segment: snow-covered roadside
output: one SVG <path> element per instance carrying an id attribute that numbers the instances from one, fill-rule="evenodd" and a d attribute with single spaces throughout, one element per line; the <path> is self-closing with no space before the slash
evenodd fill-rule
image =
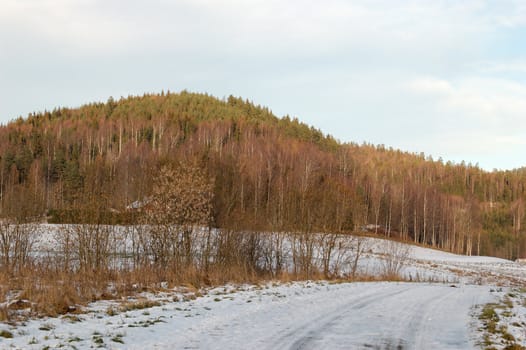
<path id="1" fill-rule="evenodd" d="M 507 349 L 526 349 L 526 289 L 522 288 L 516 288 L 508 289 L 498 288 L 491 291 L 498 297 L 496 302 L 494 302 L 479 306 L 476 311 L 478 319 L 478 329 L 481 336 L 480 344 L 486 349 L 492 349 L 496 350 Z"/>
<path id="2" fill-rule="evenodd" d="M 502 259 L 487 257 L 470 257 L 374 238 L 364 237 L 362 243 L 366 247 L 359 259 L 358 274 L 377 276 L 382 274 L 383 263 L 388 259 L 393 245 L 399 245 L 409 250 L 400 274 L 415 283 L 355 283 L 303 282 L 258 286 L 225 286 L 205 291 L 178 289 L 156 294 L 144 294 L 135 299 L 115 301 L 99 301 L 88 306 L 84 314 L 71 314 L 58 318 L 34 319 L 15 326 L 0 323 L 0 349 L 41 349 L 102 347 L 112 349 L 233 348 L 357 348 L 470 349 L 481 341 L 483 335 L 475 329 L 480 326 L 477 315 L 482 309 L 471 310 L 476 305 L 494 302 L 510 290 L 499 286 L 525 285 L 526 281 L 526 266 Z M 41 234 L 35 248 L 37 252 L 53 254 L 59 225 L 40 225 Z M 524 345 L 525 339 L 510 331 Z M 346 273 L 350 269 L 342 265 L 341 272 Z M 525 313 L 524 307 L 516 312 Z M 520 321 L 509 319 L 511 323 Z"/>
<path id="3" fill-rule="evenodd" d="M 487 286 L 455 286 L 421 283 L 396 283 L 382 282 L 360 283 L 298 282 L 289 284 L 238 287 L 230 286 L 209 290 L 207 294 L 195 299 L 177 292 L 161 294 L 150 298 L 159 301 L 162 305 L 144 309 L 115 312 L 119 307 L 118 303 L 100 302 L 90 305 L 91 310 L 88 314 L 41 320 L 31 320 L 25 324 L 9 330 L 13 335 L 12 339 L 0 339 L 0 348 L 29 349 L 57 348 L 86 349 L 100 346 L 111 349 L 167 349 L 190 348 L 213 349 L 338 348 L 387 348 L 400 346 L 411 349 L 470 349 L 475 347 L 476 335 L 470 327 L 470 310 L 474 305 L 492 301 L 491 294 Z"/>

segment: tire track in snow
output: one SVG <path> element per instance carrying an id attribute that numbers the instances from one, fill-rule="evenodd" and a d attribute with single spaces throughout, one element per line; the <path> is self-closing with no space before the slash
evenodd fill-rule
<path id="1" fill-rule="evenodd" d="M 336 323 L 341 322 L 350 311 L 360 312 L 360 310 L 371 304 L 381 301 L 382 299 L 395 296 L 409 290 L 409 286 L 396 286 L 403 288 L 395 290 L 391 288 L 384 290 L 379 293 L 371 294 L 363 297 L 363 294 L 355 295 L 347 302 L 343 303 L 331 311 L 306 322 L 301 325 L 294 328 L 274 341 L 269 349 L 286 348 L 293 350 L 308 349 L 313 340 L 319 339 L 321 335 L 327 332 Z M 395 285 L 390 285 L 389 287 L 393 287 Z"/>
<path id="2" fill-rule="evenodd" d="M 468 349 L 473 347 L 469 340 L 468 334 L 469 307 L 475 303 L 476 295 L 481 292 L 472 288 L 467 290 L 440 285 L 398 285 L 393 284 L 390 289 L 380 291 L 372 295 L 347 301 L 339 307 L 310 320 L 280 336 L 269 348 L 285 348 L 293 350 L 327 348 L 329 343 L 331 349 L 412 349 Z"/>
<path id="3" fill-rule="evenodd" d="M 250 292 L 242 292 L 230 300 L 225 300 L 219 303 L 214 296 L 195 302 L 193 316 L 188 320 L 183 314 L 177 313 L 164 324 L 156 325 L 156 333 L 167 335 L 154 341 L 155 349 L 187 348 L 192 349 L 361 349 L 369 350 L 392 349 L 400 350 L 417 349 L 431 350 L 472 349 L 474 345 L 469 337 L 470 309 L 474 304 L 491 301 L 490 287 L 472 286 L 453 288 L 441 284 L 407 283 L 391 283 L 382 282 L 333 285 L 286 286 Z M 140 336 L 131 338 L 126 348 L 143 349 L 144 343 L 131 345 L 134 340 L 144 339 Z"/>
<path id="4" fill-rule="evenodd" d="M 363 345 L 368 346 L 374 349 L 425 349 L 436 348 L 436 344 L 434 345 L 430 343 L 429 334 L 437 331 L 437 326 L 433 327 L 433 323 L 434 315 L 440 314 L 439 307 L 452 298 L 456 291 L 451 288 L 444 293 L 439 293 L 435 290 L 431 291 L 419 288 L 428 293 L 423 293 L 424 298 L 420 298 L 416 297 L 411 303 L 405 305 L 399 313 L 399 321 L 390 330 L 386 329 L 387 336 L 378 341 L 369 343 Z M 438 349 L 442 349 L 439 345 Z"/>

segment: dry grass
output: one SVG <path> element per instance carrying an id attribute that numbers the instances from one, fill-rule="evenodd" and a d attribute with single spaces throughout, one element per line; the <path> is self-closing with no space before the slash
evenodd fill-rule
<path id="1" fill-rule="evenodd" d="M 7 308 L 3 307 L 0 307 L 0 322 L 8 322 L 9 320 L 9 316 Z"/>
<path id="2" fill-rule="evenodd" d="M 22 269 L 10 273 L 0 270 L 0 302 L 5 301 L 8 295 L 10 300 L 28 300 L 30 308 L 29 316 L 55 316 L 82 312 L 83 306 L 90 302 L 105 299 L 116 300 L 136 296 L 142 292 L 158 292 L 184 285 L 189 291 L 187 297 L 197 297 L 200 290 L 206 287 L 224 285 L 228 283 L 241 284 L 258 284 L 263 281 L 276 280 L 287 282 L 303 280 L 339 279 L 337 267 L 330 271 L 319 264 L 314 256 L 310 256 L 302 245 L 297 246 L 297 255 L 302 261 L 294 267 L 289 265 L 274 270 L 272 262 L 262 267 L 258 260 L 273 261 L 268 251 L 261 248 L 257 243 L 257 235 L 246 235 L 242 232 L 225 232 L 217 237 L 218 241 L 212 240 L 211 244 L 220 243 L 214 254 L 205 259 L 193 255 L 190 259 L 177 259 L 167 260 L 166 264 L 150 261 L 148 257 L 137 256 L 137 265 L 129 268 L 118 268 L 111 264 L 101 264 L 105 267 L 92 270 L 93 266 L 62 262 L 60 255 L 55 258 L 41 259 L 38 264 L 29 263 Z M 382 280 L 399 281 L 404 280 L 399 276 L 393 273 L 382 277 L 358 276 L 351 280 L 372 281 Z M 0 309 L 0 321 L 8 321 L 15 310 Z M 72 265 L 78 265 L 78 269 L 72 271 Z M 63 256 L 67 255 L 68 250 L 64 250 Z M 112 312 L 120 310 L 108 310 Z"/>
<path id="3" fill-rule="evenodd" d="M 109 272 L 105 271 L 93 272 L 58 272 L 53 270 L 40 268 L 36 269 L 29 269 L 19 273 L 16 277 L 8 278 L 0 275 L 0 280 L 2 284 L 2 297 L 9 291 L 19 291 L 16 299 L 29 301 L 30 312 L 27 316 L 44 316 L 55 317 L 59 315 L 81 313 L 84 305 L 93 301 L 105 299 L 116 300 L 136 296 L 143 291 L 156 292 L 177 287 L 190 297 L 194 298 L 200 296 L 200 291 L 205 287 L 223 285 L 229 283 L 239 284 L 246 283 L 257 285 L 265 281 L 273 280 L 285 283 L 302 280 L 332 280 L 336 283 L 355 281 L 377 281 L 381 280 L 398 281 L 404 280 L 398 275 L 378 276 L 357 276 L 353 279 L 327 276 L 320 272 L 315 271 L 308 274 L 282 272 L 275 277 L 267 273 L 261 273 L 239 266 L 224 267 L 212 266 L 206 271 L 200 271 L 194 268 L 180 269 L 157 269 L 144 267 L 129 271 L 124 270 Z M 120 312 L 159 306 L 159 302 L 141 299 L 136 301 L 127 302 L 114 309 L 108 309 L 108 313 L 116 314 Z M 11 321 L 10 313 L 15 310 L 0 307 L 0 322 Z"/>
<path id="4" fill-rule="evenodd" d="M 108 299 L 119 299 L 125 297 L 132 296 L 144 291 L 157 292 L 173 286 L 184 286 L 189 290 L 189 294 L 198 295 L 198 291 L 203 287 L 219 285 L 227 283 L 255 283 L 265 279 L 266 275 L 259 275 L 251 271 L 239 269 L 221 270 L 217 268 L 212 268 L 205 273 L 192 268 L 175 270 L 162 270 L 150 268 L 142 268 L 130 271 L 108 272 L 60 272 L 39 268 L 21 271 L 10 278 L 0 273 L 1 294 L 4 299 L 8 291 L 17 291 L 15 300 L 24 301 L 24 309 L 29 306 L 30 312 L 28 316 L 45 316 L 54 317 L 65 314 L 82 312 L 82 306 L 93 301 Z M 120 311 L 156 306 L 159 304 L 141 300 L 133 303 L 123 304 Z M 11 308 L 4 307 L 0 309 L 0 322 L 10 321 L 10 315 L 15 311 L 15 307 Z"/>
<path id="5" fill-rule="evenodd" d="M 141 300 L 123 303 L 120 307 L 120 311 L 124 312 L 129 311 L 136 310 L 140 310 L 153 307 L 160 306 L 162 304 L 158 301 L 145 299 L 141 299 Z"/>
<path id="6" fill-rule="evenodd" d="M 283 272 L 276 276 L 258 272 L 238 266 L 228 267 L 211 267 L 205 272 L 193 268 L 173 270 L 148 268 L 144 267 L 129 271 L 70 272 L 66 273 L 40 267 L 27 269 L 10 278 L 0 273 L 0 279 L 2 287 L 2 297 L 5 297 L 7 291 L 17 291 L 16 300 L 24 301 L 24 309 L 29 307 L 30 312 L 27 316 L 44 316 L 55 317 L 59 315 L 81 313 L 84 305 L 93 301 L 108 299 L 115 300 L 132 296 L 145 291 L 156 292 L 177 286 L 182 287 L 192 296 L 197 297 L 203 287 L 222 285 L 229 283 L 238 284 L 242 283 L 257 284 L 263 281 L 276 280 L 283 282 L 311 279 L 328 279 L 323 273 L 297 274 Z M 160 305 L 146 300 L 139 300 L 123 304 L 117 311 L 121 312 L 135 309 L 146 308 Z M 10 320 L 10 314 L 14 311 L 5 307 L 0 309 L 0 321 L 5 322 Z"/>

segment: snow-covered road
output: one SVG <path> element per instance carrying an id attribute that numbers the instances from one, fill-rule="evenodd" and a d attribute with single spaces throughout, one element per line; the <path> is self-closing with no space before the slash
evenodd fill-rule
<path id="1" fill-rule="evenodd" d="M 487 290 L 476 287 L 455 288 L 444 286 L 435 286 L 415 284 L 398 284 L 383 287 L 367 296 L 342 295 L 335 308 L 317 317 L 307 319 L 300 325 L 281 333 L 271 347 L 287 349 L 319 349 L 323 348 L 338 349 L 469 349 L 475 347 L 470 338 L 470 306 L 487 300 Z"/>
<path id="2" fill-rule="evenodd" d="M 305 289 L 294 287 L 274 287 L 259 294 L 251 292 L 242 292 L 230 299 L 217 302 L 215 307 L 206 302 L 200 307 L 208 311 L 189 322 L 163 323 L 155 332 L 155 338 L 146 338 L 141 334 L 128 334 L 126 341 L 130 348 L 137 349 L 146 347 L 160 349 L 184 348 L 191 349 L 387 349 L 470 349 L 476 347 L 470 323 L 471 306 L 492 300 L 488 287 L 472 286 L 453 287 L 445 285 L 410 283 L 357 283 L 355 284 L 323 285 L 314 284 Z"/>
<path id="3" fill-rule="evenodd" d="M 73 322 L 68 318 L 60 319 L 35 320 L 13 329 L 14 339 L 0 339 L 0 348 L 30 349 L 55 348 L 87 349 L 100 346 L 110 349 L 441 349 L 473 349 L 479 336 L 470 325 L 474 320 L 470 315 L 473 306 L 494 300 L 488 286 L 460 285 L 455 287 L 445 284 L 382 282 L 358 283 L 298 282 L 290 284 L 217 288 L 194 300 L 174 301 L 166 294 L 162 305 L 143 310 L 126 311 L 110 316 L 106 312 L 110 304 L 94 304 L 90 313 L 80 316 L 80 320 Z"/>

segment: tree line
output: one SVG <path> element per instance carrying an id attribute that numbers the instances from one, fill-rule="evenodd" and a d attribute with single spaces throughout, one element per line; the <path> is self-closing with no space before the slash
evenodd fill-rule
<path id="1" fill-rule="evenodd" d="M 154 178 L 158 177 L 167 166 L 177 174 L 183 168 L 197 169 L 205 175 L 211 191 L 209 226 L 234 231 L 296 232 L 301 234 L 366 232 L 407 240 L 465 254 L 492 255 L 508 258 L 523 257 L 526 253 L 526 240 L 524 232 L 526 169 L 487 172 L 472 164 L 456 164 L 416 154 L 368 144 L 342 143 L 316 129 L 288 116 L 277 118 L 269 109 L 232 96 L 222 99 L 183 91 L 179 93 L 149 94 L 90 104 L 75 109 L 63 108 L 31 114 L 0 127 L 0 192 L 1 216 L 7 221 L 32 222 L 46 217 L 51 221 L 76 223 L 94 221 L 106 223 L 141 224 L 145 216 L 140 214 L 157 198 Z"/>

